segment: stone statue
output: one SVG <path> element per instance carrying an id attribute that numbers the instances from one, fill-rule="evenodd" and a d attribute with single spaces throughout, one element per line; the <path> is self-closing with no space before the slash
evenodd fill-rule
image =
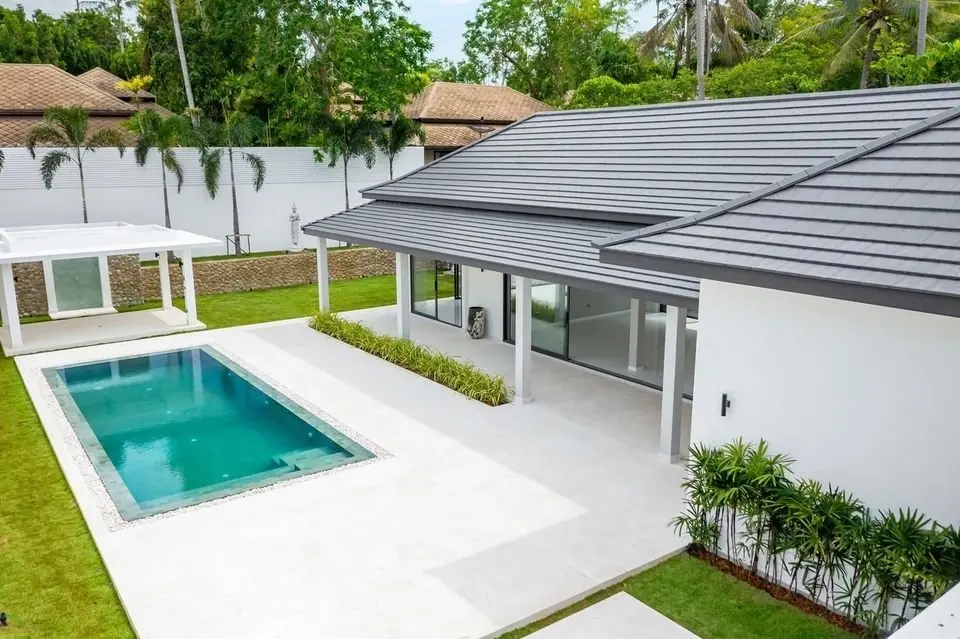
<path id="1" fill-rule="evenodd" d="M 290 253 L 298 253 L 303 251 L 303 248 L 300 242 L 300 234 L 301 232 L 300 219 L 295 202 L 292 207 L 292 211 L 289 217 L 290 224 L 291 246 Z"/>

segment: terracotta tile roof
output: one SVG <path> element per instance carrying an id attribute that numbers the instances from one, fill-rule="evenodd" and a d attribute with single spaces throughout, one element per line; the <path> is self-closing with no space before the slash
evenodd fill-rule
<path id="1" fill-rule="evenodd" d="M 20 147 L 25 146 L 27 135 L 31 129 L 43 121 L 42 115 L 6 115 L 0 114 L 0 147 Z M 88 128 L 91 133 L 104 128 L 115 127 L 121 130 L 130 146 L 136 141 L 134 136 L 121 128 L 128 118 L 127 114 L 117 117 L 91 116 L 88 121 Z"/>
<path id="2" fill-rule="evenodd" d="M 123 79 L 99 67 L 97 67 L 81 74 L 76 77 L 87 84 L 126 102 L 132 101 L 134 97 L 138 96 L 142 100 L 155 102 L 156 98 L 153 94 L 142 90 L 137 93 L 128 90 L 117 88 L 116 84 L 123 81 Z"/>
<path id="3" fill-rule="evenodd" d="M 84 82 L 55 66 L 46 64 L 34 64 L 4 63 L 0 66 L 0 114 L 42 114 L 45 109 L 56 105 L 81 106 L 89 110 L 92 115 L 110 115 L 127 116 L 135 112 L 132 106 Z"/>
<path id="4" fill-rule="evenodd" d="M 443 82 L 436 82 L 429 85 L 404 108 L 404 112 L 408 117 L 426 122 L 435 121 L 484 122 L 503 124 L 513 122 L 533 113 L 552 110 L 550 106 L 527 95 L 505 86 L 468 84 Z"/>
<path id="5" fill-rule="evenodd" d="M 424 147 L 446 149 L 457 148 L 474 142 L 503 126 L 451 124 L 428 124 L 423 125 L 426 135 Z"/>
<path id="6" fill-rule="evenodd" d="M 147 109 L 155 111 L 162 117 L 166 118 L 175 115 L 175 113 L 164 107 L 160 105 L 155 102 L 148 102 L 141 104 L 141 107 Z"/>

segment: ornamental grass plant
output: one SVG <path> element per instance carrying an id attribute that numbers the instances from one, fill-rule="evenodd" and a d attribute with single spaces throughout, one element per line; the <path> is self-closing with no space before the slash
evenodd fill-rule
<path id="1" fill-rule="evenodd" d="M 410 340 L 378 333 L 359 323 L 347 320 L 334 313 L 320 312 L 310 322 L 310 327 L 327 335 L 454 390 L 468 397 L 492 406 L 507 404 L 511 398 L 511 392 L 503 377 L 491 375 L 472 364 L 432 350 Z"/>

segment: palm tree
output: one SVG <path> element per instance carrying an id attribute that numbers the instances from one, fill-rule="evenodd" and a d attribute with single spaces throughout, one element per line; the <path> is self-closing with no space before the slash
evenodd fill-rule
<path id="1" fill-rule="evenodd" d="M 927 36 L 927 27 L 929 7 L 929 0 L 921 0 L 920 3 L 918 19 L 917 40 L 916 56 L 920 56 L 924 55 Z"/>
<path id="2" fill-rule="evenodd" d="M 880 36 L 902 30 L 904 25 L 912 22 L 918 12 L 916 3 L 899 0 L 844 0 L 843 4 L 828 11 L 823 21 L 799 33 L 796 38 L 804 35 L 822 37 L 839 27 L 845 29 L 839 49 L 827 70 L 827 74 L 833 74 L 863 55 L 859 87 L 864 90 L 868 85 L 877 42 Z M 956 14 L 944 10 L 940 3 L 927 1 L 926 12 L 921 4 L 918 13 L 926 13 L 918 30 L 918 38 L 926 39 L 925 25 L 928 19 L 933 23 L 948 15 L 955 20 Z M 918 41 L 918 52 L 922 45 Z"/>
<path id="3" fill-rule="evenodd" d="M 164 211 L 164 223 L 167 228 L 171 228 L 171 221 L 167 188 L 167 171 L 173 173 L 177 180 L 177 193 L 181 190 L 184 178 L 182 167 L 174 149 L 179 145 L 190 127 L 181 116 L 163 117 L 153 110 L 140 110 L 126 124 L 127 129 L 138 135 L 134 150 L 135 160 L 140 167 L 145 166 L 151 149 L 156 149 L 159 155 L 162 180 Z"/>
<path id="4" fill-rule="evenodd" d="M 187 61 L 179 21 L 176 4 L 177 0 L 169 0 L 173 29 L 183 78 L 185 93 L 188 105 L 188 111 L 195 127 L 198 123 L 198 118 L 193 95 L 189 74 Z"/>
<path id="5" fill-rule="evenodd" d="M 389 167 L 389 179 L 393 179 L 393 168 L 395 157 L 416 138 L 423 145 L 426 140 L 426 134 L 421 123 L 411 119 L 402 114 L 396 114 L 391 123 L 376 140 L 377 147 L 387 156 Z"/>
<path id="6" fill-rule="evenodd" d="M 204 175 L 205 184 L 211 198 L 215 198 L 218 191 L 224 154 L 226 153 L 229 170 L 231 188 L 234 242 L 237 253 L 241 252 L 240 243 L 240 231 L 234 160 L 236 154 L 249 164 L 252 172 L 252 184 L 257 193 L 263 187 L 266 174 L 266 165 L 261 156 L 242 150 L 253 142 L 263 125 L 255 117 L 235 111 L 227 112 L 224 102 L 224 123 L 214 124 L 204 121 L 199 124 L 194 138 L 200 150 L 200 160 Z"/>
<path id="7" fill-rule="evenodd" d="M 54 176 L 63 165 L 70 162 L 76 164 L 79 173 L 82 199 L 83 222 L 88 223 L 88 214 L 85 187 L 83 162 L 87 152 L 95 152 L 98 148 L 115 147 L 122 158 L 125 150 L 121 133 L 113 128 L 105 128 L 88 135 L 88 115 L 86 110 L 81 107 L 70 107 L 56 106 L 45 111 L 43 122 L 32 129 L 27 136 L 26 145 L 31 157 L 35 159 L 37 146 L 55 147 L 42 158 L 40 173 L 46 189 L 51 189 Z"/>
<path id="8" fill-rule="evenodd" d="M 345 210 L 350 208 L 349 197 L 348 172 L 349 160 L 356 158 L 363 158 L 367 168 L 372 168 L 376 160 L 376 142 L 383 135 L 381 123 L 366 113 L 353 113 L 342 111 L 327 117 L 324 131 L 320 136 L 318 148 L 313 149 L 315 161 L 322 162 L 326 159 L 330 168 L 335 167 L 338 161 L 342 161 L 344 186 Z"/>

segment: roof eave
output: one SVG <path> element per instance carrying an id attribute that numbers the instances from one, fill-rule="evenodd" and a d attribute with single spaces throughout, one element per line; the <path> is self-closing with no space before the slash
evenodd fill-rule
<path id="1" fill-rule="evenodd" d="M 613 246 L 600 248 L 600 262 L 614 265 L 645 269 L 686 276 L 801 294 L 946 316 L 960 317 L 960 297 L 851 282 L 780 273 L 771 271 L 731 266 L 722 264 L 646 255 Z"/>

